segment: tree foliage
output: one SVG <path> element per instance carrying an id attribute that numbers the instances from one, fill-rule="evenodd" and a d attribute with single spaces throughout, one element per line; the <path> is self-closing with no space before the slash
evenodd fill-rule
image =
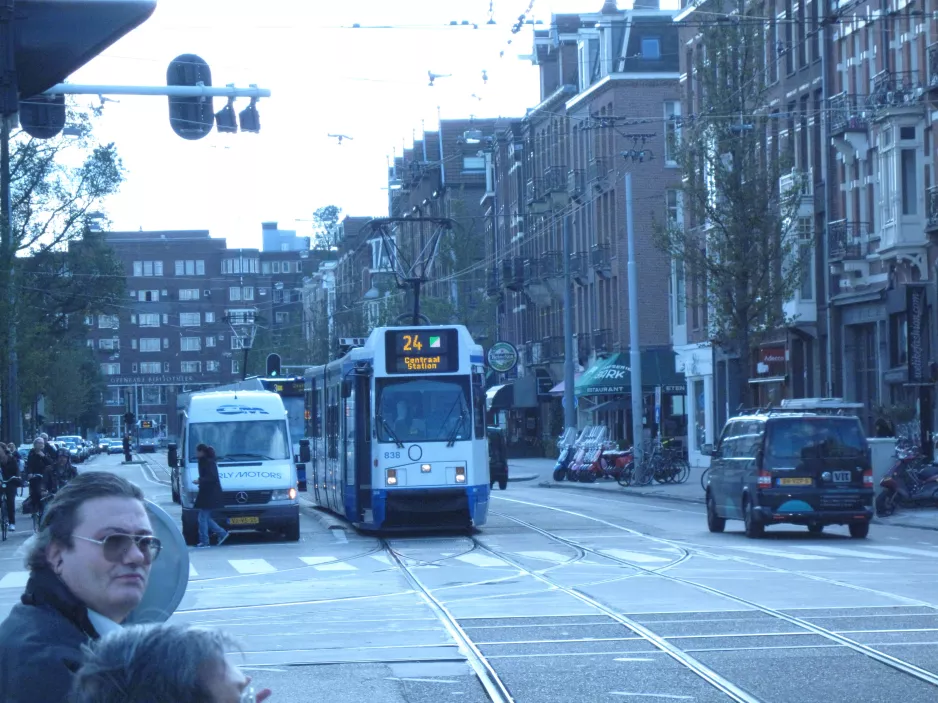
<path id="1" fill-rule="evenodd" d="M 765 336 L 791 323 L 784 310 L 784 303 L 792 299 L 808 271 L 811 233 L 798 228 L 797 212 L 806 180 L 794 171 L 790 142 L 780 145 L 778 115 L 771 115 L 765 60 L 780 60 L 774 47 L 767 47 L 762 22 L 730 19 L 700 28 L 702 39 L 695 51 L 695 89 L 707 111 L 668 125 L 669 144 L 684 170 L 681 204 L 687 219 L 668 220 L 656 228 L 657 243 L 686 275 L 685 299 L 677 303 L 706 310 L 709 340 L 739 361 L 739 371 L 749 372 L 752 348 Z M 717 17 L 734 12 L 759 16 L 759 6 L 713 1 L 706 8 Z M 792 173 L 792 187 L 780 191 L 780 178 Z"/>
<path id="2" fill-rule="evenodd" d="M 318 208 L 313 214 L 314 240 L 314 248 L 319 250 L 330 251 L 334 250 L 338 246 L 337 233 L 337 228 L 341 218 L 341 210 L 338 206 L 332 205 L 328 205 Z"/>

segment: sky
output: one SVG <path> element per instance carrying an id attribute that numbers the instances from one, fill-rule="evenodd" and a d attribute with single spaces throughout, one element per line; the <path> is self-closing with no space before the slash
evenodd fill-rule
<path id="1" fill-rule="evenodd" d="M 108 199 L 104 208 L 115 230 L 208 229 L 214 237 L 226 237 L 229 247 L 261 247 L 261 222 L 276 221 L 282 228 L 310 234 L 312 213 L 321 205 L 336 204 L 349 216 L 387 215 L 387 159 L 411 143 L 415 134 L 436 128 L 438 118 L 521 116 L 539 101 L 538 71 L 528 57 L 533 50 L 531 27 L 511 33 L 520 15 L 549 24 L 551 12 L 597 12 L 603 0 L 355 0 L 349 2 L 318 0 L 160 0 L 151 18 L 70 77 L 71 83 L 105 85 L 165 85 L 167 65 L 179 54 L 196 53 L 210 64 L 214 86 L 255 84 L 271 90 L 271 98 L 258 101 L 261 133 L 211 134 L 199 141 L 182 140 L 170 129 L 166 97 L 115 96 L 94 128 L 102 140 L 115 142 L 128 172 L 120 193 Z M 428 71 L 450 75 L 429 86 Z M 477 23 L 479 28 L 447 26 L 452 21 Z M 351 136 L 340 144 L 329 133 Z M 215 111 L 224 107 L 225 99 L 215 98 Z M 250 102 L 244 98 L 235 104 L 238 112 Z M 388 24 L 390 29 L 368 28 Z"/>

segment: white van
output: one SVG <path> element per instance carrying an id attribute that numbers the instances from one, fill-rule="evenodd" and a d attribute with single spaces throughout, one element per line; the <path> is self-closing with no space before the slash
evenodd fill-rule
<path id="1" fill-rule="evenodd" d="M 215 519 L 224 529 L 243 530 L 280 531 L 289 540 L 298 541 L 300 532 L 296 466 L 291 455 L 292 444 L 285 407 L 279 394 L 266 391 L 207 391 L 190 394 L 182 414 L 179 446 L 170 448 L 170 463 L 176 460 L 173 470 L 174 488 L 182 506 L 182 533 L 188 545 L 198 543 L 198 511 L 193 507 L 199 489 L 193 482 L 198 476 L 197 445 L 205 443 L 215 449 L 220 480 L 226 507 L 212 512 Z"/>

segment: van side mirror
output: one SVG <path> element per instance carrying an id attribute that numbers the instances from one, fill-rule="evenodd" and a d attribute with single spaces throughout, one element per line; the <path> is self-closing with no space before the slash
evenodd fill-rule
<path id="1" fill-rule="evenodd" d="M 311 459 L 310 443 L 309 439 L 301 439 L 299 442 L 299 461 L 305 463 L 309 462 Z"/>
<path id="2" fill-rule="evenodd" d="M 341 397 L 344 399 L 351 397 L 352 391 L 352 381 L 348 379 L 343 379 L 341 386 Z"/>
<path id="3" fill-rule="evenodd" d="M 714 452 L 713 444 L 708 443 L 701 446 L 700 452 L 702 455 L 709 456 L 713 456 L 713 450 Z"/>
<path id="4" fill-rule="evenodd" d="M 178 454 L 177 445 L 173 443 L 168 444 L 167 461 L 169 467 L 173 468 L 177 468 L 178 464 Z"/>

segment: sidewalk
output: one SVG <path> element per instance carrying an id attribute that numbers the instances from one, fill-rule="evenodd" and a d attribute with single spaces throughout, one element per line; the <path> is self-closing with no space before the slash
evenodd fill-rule
<path id="1" fill-rule="evenodd" d="M 522 472 L 536 474 L 538 479 L 538 486 L 544 488 L 602 492 L 703 504 L 704 495 L 700 482 L 703 467 L 691 467 L 688 480 L 681 484 L 659 484 L 653 483 L 647 486 L 623 488 L 613 479 L 600 479 L 591 484 L 564 481 L 558 482 L 553 480 L 553 470 L 556 460 L 541 458 L 509 459 L 509 474 Z M 873 517 L 875 523 L 891 526 L 933 530 L 938 531 L 938 509 L 901 509 L 888 518 Z"/>

